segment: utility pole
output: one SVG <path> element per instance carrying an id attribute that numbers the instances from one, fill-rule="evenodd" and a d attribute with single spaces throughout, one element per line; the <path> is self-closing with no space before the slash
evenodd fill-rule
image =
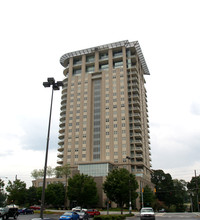
<path id="1" fill-rule="evenodd" d="M 199 213 L 199 203 L 198 190 L 198 184 L 196 174 L 196 170 L 193 172 L 195 172 L 195 176 L 196 188 L 197 198 L 196 196 L 197 202 L 197 210 Z"/>
<path id="2" fill-rule="evenodd" d="M 145 207 L 144 206 L 144 202 L 143 193 L 143 185 L 141 181 L 140 180 L 140 184 L 141 196 L 141 208 Z"/>

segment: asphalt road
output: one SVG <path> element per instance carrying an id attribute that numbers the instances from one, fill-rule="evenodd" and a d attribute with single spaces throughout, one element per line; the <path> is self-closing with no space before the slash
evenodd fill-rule
<path id="1" fill-rule="evenodd" d="M 156 220 L 174 220 L 178 220 L 182 219 L 185 220 L 200 219 L 200 213 L 156 213 Z M 40 214 L 36 213 L 37 214 L 20 215 L 19 215 L 17 220 L 32 220 L 34 218 L 39 218 L 40 216 Z M 44 214 L 44 218 L 49 218 L 53 220 L 58 220 L 60 216 L 61 215 L 55 214 Z M 125 220 L 139 220 L 140 218 L 138 212 L 137 214 L 136 212 L 134 217 L 129 217 Z M 13 220 L 13 218 L 10 218 L 8 219 Z"/>

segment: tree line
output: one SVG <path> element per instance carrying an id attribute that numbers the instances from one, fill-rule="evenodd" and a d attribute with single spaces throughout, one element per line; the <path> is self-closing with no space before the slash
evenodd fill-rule
<path id="1" fill-rule="evenodd" d="M 139 187 L 134 174 L 130 174 L 128 170 L 123 168 L 124 169 L 115 169 L 108 174 L 105 181 L 102 186 L 102 188 L 107 197 L 104 205 L 111 202 L 115 202 L 122 211 L 124 207 L 129 207 L 130 198 L 131 198 L 132 208 L 136 210 L 136 200 L 138 197 L 142 206 L 150 206 L 157 210 L 159 210 L 163 208 L 168 211 L 185 211 L 187 207 L 186 204 L 189 204 L 189 211 L 198 211 L 198 203 L 197 198 L 200 198 L 200 176 L 192 177 L 191 181 L 187 182 L 183 180 L 172 179 L 171 175 L 161 170 L 153 170 L 151 180 L 155 187 L 153 189 L 145 185 L 141 191 L 138 190 Z M 45 205 L 49 207 L 58 208 L 67 208 L 67 201 L 72 206 L 74 201 L 78 205 L 85 208 L 96 207 L 98 204 L 98 196 L 96 184 L 93 177 L 82 174 L 76 174 L 72 177 L 70 177 L 70 170 L 68 165 L 54 169 L 48 169 L 56 173 L 56 177 L 65 176 L 66 184 L 59 182 L 48 184 L 45 190 Z M 13 182 L 9 180 L 6 189 L 7 193 L 3 190 L 4 186 L 4 181 L 0 179 L 0 207 L 6 204 L 14 203 L 17 205 L 27 207 L 34 204 L 40 204 L 41 202 L 42 187 L 36 187 L 32 186 L 27 189 L 26 187 L 26 183 L 18 179 L 14 180 Z M 34 170 L 31 175 L 38 178 L 43 176 L 42 170 Z"/>

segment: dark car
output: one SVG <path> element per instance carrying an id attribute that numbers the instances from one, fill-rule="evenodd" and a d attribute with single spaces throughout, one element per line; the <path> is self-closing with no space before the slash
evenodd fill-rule
<path id="1" fill-rule="evenodd" d="M 94 209 L 88 209 L 86 212 L 88 213 L 90 217 L 93 217 L 97 215 L 100 215 L 100 212 L 98 210 Z"/>
<path id="2" fill-rule="evenodd" d="M 28 214 L 34 214 L 34 210 L 33 209 L 23 208 L 18 210 L 19 214 L 25 214 L 23 215 Z"/>
<path id="3" fill-rule="evenodd" d="M 60 216 L 59 220 L 78 220 L 79 219 L 79 215 L 77 213 L 72 211 L 73 212 L 66 212 L 61 216 Z"/>
<path id="4" fill-rule="evenodd" d="M 11 217 L 15 219 L 17 218 L 19 214 L 18 211 L 18 207 L 15 205 L 9 205 L 5 207 L 5 212 L 4 217 L 6 217 L 6 219 L 10 219 L 8 218 Z"/>
<path id="5" fill-rule="evenodd" d="M 79 215 L 79 219 L 88 220 L 90 216 L 89 215 L 88 213 L 82 210 L 80 211 L 78 211 L 77 214 Z"/>

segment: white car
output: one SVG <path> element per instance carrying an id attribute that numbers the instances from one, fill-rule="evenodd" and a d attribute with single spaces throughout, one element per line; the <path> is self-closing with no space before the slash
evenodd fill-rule
<path id="1" fill-rule="evenodd" d="M 150 207 L 145 207 L 141 209 L 140 214 L 140 219 L 143 220 L 148 219 L 155 220 L 155 214 L 152 208 Z"/>
<path id="2" fill-rule="evenodd" d="M 78 212 L 82 211 L 86 212 L 88 210 L 84 208 L 79 207 L 81 206 L 76 206 L 78 207 L 72 208 L 72 211 L 75 211 L 77 212 L 80 211 Z"/>
<path id="3" fill-rule="evenodd" d="M 78 206 L 74 208 L 72 208 L 72 211 L 80 211 L 82 209 L 80 208 L 82 207 Z"/>

